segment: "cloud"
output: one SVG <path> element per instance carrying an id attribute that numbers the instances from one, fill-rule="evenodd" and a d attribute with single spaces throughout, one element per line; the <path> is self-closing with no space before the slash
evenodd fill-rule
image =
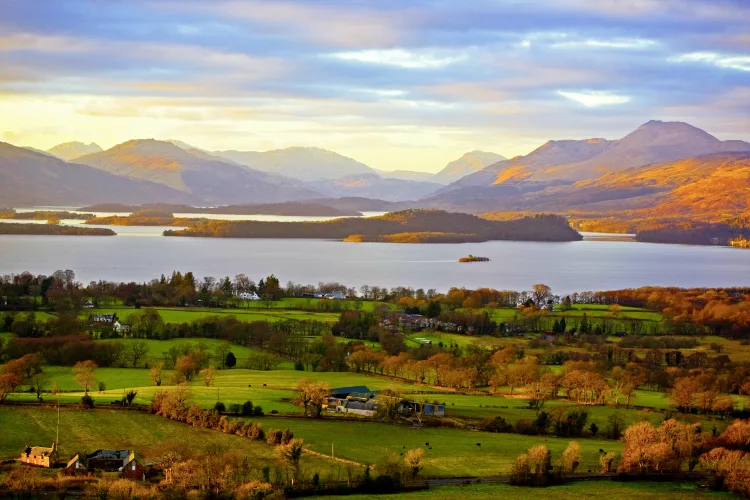
<path id="1" fill-rule="evenodd" d="M 750 71 L 750 55 L 730 55 L 711 52 L 694 52 L 677 56 L 670 59 L 671 61 L 679 63 L 687 62 L 706 63 L 714 65 L 720 68 L 732 69 L 742 71 Z"/>
<path id="2" fill-rule="evenodd" d="M 331 57 L 347 61 L 354 61 L 362 63 L 391 66 L 409 69 L 441 69 L 453 64 L 464 59 L 464 56 L 457 54 L 442 54 L 433 52 L 428 50 L 418 51 L 409 51 L 401 49 L 391 49 L 389 50 L 368 50 L 349 52 L 342 52 L 330 54 Z"/>
<path id="3" fill-rule="evenodd" d="M 558 94 L 569 99 L 580 103 L 587 107 L 595 107 L 620 104 L 626 103 L 630 101 L 630 96 L 612 94 L 604 91 L 582 91 L 578 92 L 564 91 L 558 91 Z"/>
<path id="4" fill-rule="evenodd" d="M 491 149 L 508 155 L 523 154 L 549 139 L 621 136 L 653 117 L 709 124 L 724 133 L 737 124 L 737 138 L 750 139 L 746 116 L 750 113 L 735 89 L 748 88 L 750 5 L 744 0 L 525 0 L 521 2 L 420 0 L 343 1 L 339 0 L 133 0 L 129 2 L 7 0 L 0 23 L 0 130 L 14 131 L 41 148 L 67 139 L 112 143 L 143 135 L 188 140 L 204 147 L 246 149 L 303 144 L 338 149 L 381 168 L 436 168 L 435 157 L 415 152 L 430 149 L 457 157 L 462 149 Z"/>
<path id="5" fill-rule="evenodd" d="M 557 48 L 590 48 L 597 49 L 601 48 L 608 49 L 626 49 L 641 50 L 653 48 L 659 44 L 655 40 L 635 38 L 634 39 L 624 38 L 616 38 L 608 40 L 587 39 L 583 40 L 573 40 L 554 43 L 550 47 Z"/>

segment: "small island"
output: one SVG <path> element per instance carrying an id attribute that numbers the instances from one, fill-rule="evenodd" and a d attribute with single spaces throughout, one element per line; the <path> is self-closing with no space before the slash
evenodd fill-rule
<path id="1" fill-rule="evenodd" d="M 17 220 L 61 220 L 65 219 L 70 220 L 88 220 L 93 218 L 96 216 L 91 213 L 75 213 L 67 211 L 48 211 L 44 210 L 40 211 L 22 212 L 16 212 L 16 210 L 12 208 L 0 208 L 0 219 Z"/>
<path id="2" fill-rule="evenodd" d="M 116 234 L 113 230 L 105 228 L 89 228 L 77 226 L 68 226 L 51 223 L 47 224 L 21 223 L 0 223 L 0 235 L 52 235 L 75 236 L 115 236 Z"/>
<path id="3" fill-rule="evenodd" d="M 340 218 L 327 221 L 303 222 L 203 220 L 183 230 L 166 230 L 163 234 L 170 237 L 249 238 L 303 238 L 327 239 L 351 242 L 430 243 L 461 243 L 503 240 L 534 241 L 578 241 L 583 237 L 572 228 L 564 217 L 549 215 L 530 217 L 512 221 L 490 221 L 470 214 L 454 213 L 438 210 L 415 210 L 388 213 L 381 216 L 365 218 Z"/>
<path id="4" fill-rule="evenodd" d="M 462 263 L 473 262 L 489 262 L 490 260 L 489 258 L 476 256 L 469 254 L 469 255 L 465 257 L 459 258 L 458 262 Z"/>
<path id="5" fill-rule="evenodd" d="M 176 218 L 173 213 L 166 211 L 153 209 L 135 211 L 130 216 L 117 216 L 117 215 L 101 217 L 97 217 L 87 220 L 84 224 L 93 225 L 135 226 L 162 226 L 185 227 L 203 220 L 196 218 Z"/>

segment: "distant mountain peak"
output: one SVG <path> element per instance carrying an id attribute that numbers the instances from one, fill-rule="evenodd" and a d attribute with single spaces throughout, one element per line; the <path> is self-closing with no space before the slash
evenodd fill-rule
<path id="1" fill-rule="evenodd" d="M 448 184 L 456 181 L 466 176 L 479 171 L 490 165 L 507 159 L 503 156 L 495 153 L 478 150 L 474 150 L 463 154 L 460 158 L 449 163 L 439 172 L 435 176 L 436 181 L 444 184 Z"/>
<path id="2" fill-rule="evenodd" d="M 87 144 L 77 141 L 72 141 L 56 145 L 46 152 L 66 161 L 70 161 L 89 154 L 101 152 L 103 149 L 99 145 L 94 142 Z"/>
<path id="3" fill-rule="evenodd" d="M 366 165 L 353 159 L 332 151 L 316 147 L 300 146 L 287 147 L 289 148 L 270 150 L 265 152 L 232 150 L 211 152 L 211 154 L 232 161 L 250 168 L 272 174 L 282 175 L 304 181 L 332 180 L 353 174 L 376 173 L 373 169 Z"/>

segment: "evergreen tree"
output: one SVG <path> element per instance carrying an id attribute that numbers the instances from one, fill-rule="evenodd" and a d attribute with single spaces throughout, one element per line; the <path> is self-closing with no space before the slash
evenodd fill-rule
<path id="1" fill-rule="evenodd" d="M 588 334 L 590 329 L 590 325 L 586 313 L 584 313 L 580 324 L 580 328 L 579 329 L 582 334 Z"/>
<path id="2" fill-rule="evenodd" d="M 225 364 L 226 368 L 232 368 L 236 366 L 237 360 L 235 355 L 231 352 L 228 352 L 226 356 L 224 365 Z"/>

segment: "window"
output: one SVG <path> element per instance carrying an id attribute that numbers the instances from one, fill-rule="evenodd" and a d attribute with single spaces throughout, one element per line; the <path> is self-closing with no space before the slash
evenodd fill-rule
<path id="1" fill-rule="evenodd" d="M 135 471 L 136 469 L 136 465 L 134 462 L 132 465 L 132 469 L 130 470 Z"/>

